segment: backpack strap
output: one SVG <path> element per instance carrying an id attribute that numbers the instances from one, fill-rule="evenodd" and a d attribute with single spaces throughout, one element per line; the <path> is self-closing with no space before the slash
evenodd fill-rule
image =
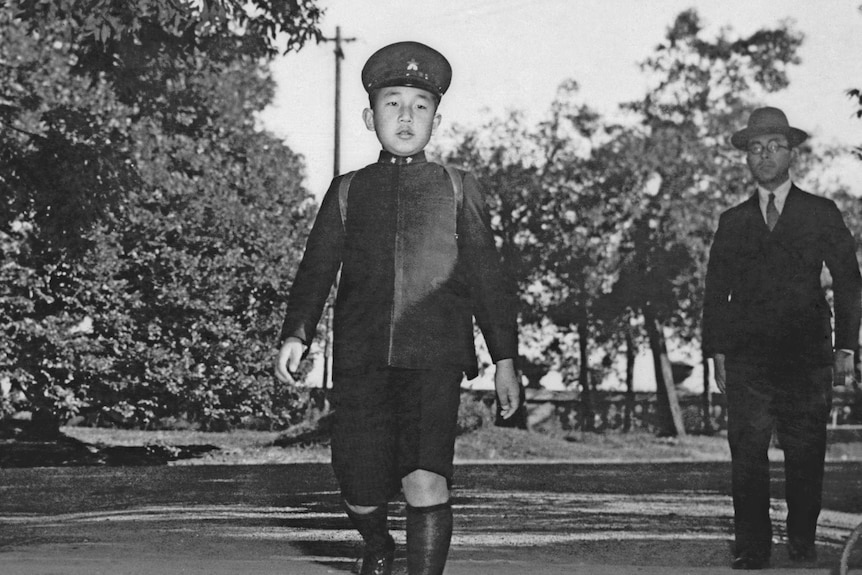
<path id="1" fill-rule="evenodd" d="M 338 199 L 342 225 L 346 227 L 349 188 L 356 171 L 352 171 L 343 175 L 339 183 L 338 194 Z M 456 169 L 448 165 L 444 167 L 452 183 L 455 202 L 455 221 L 457 222 L 463 203 L 463 184 L 460 172 Z M 456 239 L 458 234 L 456 232 Z"/>
<path id="2" fill-rule="evenodd" d="M 339 183 L 338 196 L 339 206 L 342 224 L 342 226 L 346 228 L 347 214 L 347 204 L 349 188 L 352 180 L 356 172 L 354 170 L 343 175 Z"/>
<path id="3" fill-rule="evenodd" d="M 457 226 L 458 218 L 462 210 L 463 200 L 463 184 L 460 172 L 456 169 L 446 164 L 444 167 L 452 183 L 455 202 L 455 220 Z M 458 236 L 456 232 L 456 240 Z"/>

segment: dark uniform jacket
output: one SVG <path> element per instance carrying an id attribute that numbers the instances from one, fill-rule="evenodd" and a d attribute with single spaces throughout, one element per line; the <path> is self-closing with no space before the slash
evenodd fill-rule
<path id="1" fill-rule="evenodd" d="M 855 242 L 834 202 L 828 199 L 807 193 L 792 185 L 776 227 L 770 232 L 762 216 L 757 194 L 722 214 L 710 253 L 703 316 L 703 349 L 706 356 L 721 353 L 754 362 L 780 362 L 797 361 L 810 365 L 831 364 L 833 355 L 831 312 L 821 285 L 821 274 L 824 262 L 832 277 L 835 317 L 834 349 L 856 350 L 859 345 L 860 312 L 862 282 L 855 252 Z"/>
<path id="2" fill-rule="evenodd" d="M 281 339 L 294 335 L 306 343 L 313 339 L 326 298 L 341 268 L 335 307 L 333 374 L 360 373 L 372 365 L 417 369 L 454 367 L 474 378 L 478 373 L 474 344 L 473 317 L 477 319 L 493 360 L 517 357 L 516 301 L 501 267 L 483 197 L 472 174 L 463 174 L 463 204 L 457 208 L 451 180 L 442 165 L 426 161 L 423 151 L 406 159 L 383 152 L 377 162 L 357 171 L 350 184 L 345 226 L 340 215 L 338 192 L 340 177 L 335 178 L 323 199 L 290 293 Z"/>

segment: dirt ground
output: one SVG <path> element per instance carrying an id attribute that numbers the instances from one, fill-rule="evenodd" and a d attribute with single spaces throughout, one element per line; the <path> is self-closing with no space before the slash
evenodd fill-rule
<path id="1" fill-rule="evenodd" d="M 93 466 L 3 469 L 0 503 L 0 573 L 16 575 L 151 574 L 348 574 L 359 551 L 358 538 L 345 519 L 329 465 L 321 462 L 272 465 L 225 465 Z M 726 462 L 679 462 L 458 464 L 453 495 L 456 523 L 447 575 L 583 574 L 702 575 L 729 572 L 732 515 Z M 783 473 L 780 465 L 773 466 L 775 541 L 772 573 L 836 574 L 839 553 L 848 533 L 862 518 L 862 462 L 827 464 L 824 509 L 819 528 L 819 561 L 801 568 L 789 562 L 784 547 Z M 404 549 L 403 501 L 390 504 L 394 537 Z M 403 555 L 399 551 L 398 568 L 404 567 Z"/>
<path id="2" fill-rule="evenodd" d="M 325 443 L 277 448 L 278 433 L 123 432 L 66 427 L 69 443 L 49 453 L 34 445 L 27 449 L 0 444 L 0 573 L 16 575 L 171 574 L 285 573 L 303 575 L 350 573 L 360 544 L 342 513 Z M 447 575 L 540 575 L 575 574 L 706 575 L 729 572 L 732 525 L 728 450 L 725 437 L 689 437 L 683 440 L 657 438 L 648 434 L 585 434 L 555 437 L 511 429 L 489 428 L 458 438 L 457 467 L 453 496 L 456 524 Z M 791 565 L 785 553 L 782 455 L 780 449 L 772 449 L 775 538 L 772 573 L 837 574 L 838 558 L 848 534 L 862 519 L 862 459 L 858 442 L 830 444 L 816 564 Z M 390 508 L 394 536 L 404 549 L 403 502 L 395 501 Z M 404 558 L 399 554 L 397 565 L 403 575 Z M 862 566 L 862 548 L 854 563 Z"/>

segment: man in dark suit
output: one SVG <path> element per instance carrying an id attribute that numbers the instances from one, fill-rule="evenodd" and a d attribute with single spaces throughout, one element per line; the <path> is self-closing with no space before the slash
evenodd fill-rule
<path id="1" fill-rule="evenodd" d="M 809 136 L 804 131 L 790 126 L 782 110 L 766 107 L 753 111 L 746 128 L 732 135 L 731 144 L 747 153 L 747 163 L 758 190 L 746 201 L 722 213 L 709 257 L 703 319 L 703 352 L 714 359 L 716 383 L 728 400 L 728 437 L 731 450 L 736 550 L 732 565 L 733 569 L 761 569 L 769 565 L 772 537 L 770 514 L 768 449 L 774 427 L 785 456 L 788 552 L 793 561 L 815 561 L 815 531 L 820 508 L 832 383 L 841 384 L 853 373 L 853 358 L 859 344 L 862 287 L 853 238 L 833 201 L 805 192 L 791 182 L 789 172 L 796 148 Z M 834 298 L 834 340 L 830 308 L 820 281 L 824 263 L 831 275 Z"/>

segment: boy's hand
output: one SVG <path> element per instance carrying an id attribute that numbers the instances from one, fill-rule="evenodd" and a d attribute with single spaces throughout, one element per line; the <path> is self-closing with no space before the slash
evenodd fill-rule
<path id="1" fill-rule="evenodd" d="M 279 351 L 275 365 L 275 375 L 282 383 L 291 383 L 295 380 L 292 374 L 296 372 L 305 350 L 305 344 L 299 339 L 295 337 L 288 337 Z"/>
<path id="2" fill-rule="evenodd" d="M 514 415 L 519 408 L 521 387 L 514 368 L 514 360 L 510 358 L 501 360 L 496 363 L 495 378 L 495 384 L 496 392 L 501 411 L 501 415 L 504 419 L 508 419 Z"/>

